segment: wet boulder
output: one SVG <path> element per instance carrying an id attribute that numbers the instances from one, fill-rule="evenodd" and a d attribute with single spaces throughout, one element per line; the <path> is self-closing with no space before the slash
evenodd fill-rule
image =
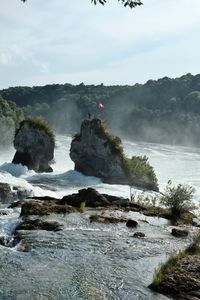
<path id="1" fill-rule="evenodd" d="M 38 230 L 55 231 L 59 231 L 63 229 L 63 225 L 58 222 L 49 220 L 36 219 L 32 218 L 24 218 L 22 223 L 17 226 L 16 231 L 16 232 L 19 230 Z"/>
<path id="2" fill-rule="evenodd" d="M 134 237 L 141 238 L 145 237 L 145 233 L 141 232 L 135 232 L 133 236 Z"/>
<path id="3" fill-rule="evenodd" d="M 74 212 L 78 212 L 76 211 L 78 210 L 71 206 L 66 204 L 62 204 L 57 200 L 37 200 L 31 199 L 33 200 L 24 201 L 22 205 L 21 212 L 21 216 L 40 215 L 48 215 L 52 213 L 60 214 L 64 214 Z"/>
<path id="4" fill-rule="evenodd" d="M 88 188 L 86 189 L 82 189 L 78 191 L 78 193 L 70 195 L 64 196 L 60 202 L 61 204 L 65 203 L 79 208 L 80 207 L 82 202 L 85 202 L 85 205 L 89 207 L 90 207 L 108 206 L 112 204 L 111 203 L 105 196 L 99 193 L 99 192 L 92 188 Z"/>
<path id="5" fill-rule="evenodd" d="M 28 169 L 33 170 L 37 172 L 52 172 L 52 167 L 48 164 L 53 160 L 54 154 L 54 150 L 55 142 L 54 135 L 47 123 L 40 118 L 30 118 L 21 122 L 19 128 L 16 132 L 14 140 L 14 146 L 16 150 L 12 163 L 17 164 L 21 164 L 28 167 Z"/>
<path id="6" fill-rule="evenodd" d="M 126 224 L 127 227 L 133 228 L 138 226 L 138 222 L 134 220 L 130 219 L 129 219 Z"/>
<path id="7" fill-rule="evenodd" d="M 189 233 L 187 230 L 180 229 L 176 228 L 173 228 L 171 232 L 172 235 L 176 237 L 187 237 Z"/>
<path id="8" fill-rule="evenodd" d="M 8 203 L 13 201 L 14 199 L 13 195 L 12 190 L 9 184 L 5 183 L 0 183 L 0 203 Z"/>
<path id="9" fill-rule="evenodd" d="M 74 207 L 80 208 L 82 202 L 83 203 L 84 202 L 86 207 L 116 207 L 123 208 L 126 210 L 139 211 L 143 211 L 146 209 L 145 208 L 138 204 L 130 203 L 129 199 L 118 196 L 115 196 L 106 194 L 102 194 L 97 191 L 94 189 L 89 187 L 89 188 L 80 190 L 76 193 L 69 195 L 64 196 L 60 201 L 60 204 L 66 204 L 70 205 Z"/>

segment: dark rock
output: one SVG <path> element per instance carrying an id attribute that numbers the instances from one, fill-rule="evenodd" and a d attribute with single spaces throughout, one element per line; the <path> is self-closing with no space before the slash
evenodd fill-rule
<path id="1" fill-rule="evenodd" d="M 10 186 L 8 185 L 10 184 L 4 183 L 0 183 L 0 202 L 3 203 L 8 203 L 13 201 L 14 199 L 12 191 Z"/>
<path id="2" fill-rule="evenodd" d="M 49 166 L 49 162 L 53 159 L 54 153 L 54 141 L 52 137 L 44 127 L 35 123 L 29 119 L 27 119 L 21 123 L 20 127 L 15 136 L 14 142 L 14 146 L 17 151 L 14 156 L 12 163 L 17 164 L 21 164 L 27 166 L 28 168 L 37 172 L 52 172 L 52 168 Z"/>
<path id="3" fill-rule="evenodd" d="M 110 195 L 106 194 L 102 194 L 109 202 L 113 204 L 118 206 L 125 207 L 129 206 L 131 204 L 128 198 L 124 198 L 117 196 Z"/>
<path id="4" fill-rule="evenodd" d="M 133 236 L 134 237 L 145 237 L 145 234 L 142 232 L 135 232 Z"/>
<path id="5" fill-rule="evenodd" d="M 69 205 L 65 204 L 60 204 L 60 202 L 59 201 L 55 201 L 49 200 L 51 201 L 45 200 L 46 201 L 36 200 L 27 200 L 29 201 L 25 201 L 22 205 L 21 214 L 21 216 L 38 215 L 47 215 L 53 213 L 55 213 L 60 214 L 58 213 L 64 214 L 73 212 L 77 212 L 77 209 Z"/>
<path id="6" fill-rule="evenodd" d="M 87 188 L 89 189 L 82 189 L 78 191 L 78 194 L 75 194 L 64 196 L 60 201 L 61 204 L 67 203 L 66 204 L 74 206 L 78 208 L 80 208 L 81 203 L 84 202 L 86 206 L 91 207 L 108 206 L 112 204 L 107 200 L 107 198 L 92 188 Z"/>
<path id="7" fill-rule="evenodd" d="M 87 188 L 89 189 L 85 189 L 79 190 L 79 197 L 81 200 L 81 202 L 85 202 L 86 204 L 86 206 L 93 207 L 105 206 L 109 206 L 111 204 L 106 197 L 105 197 L 97 191 L 96 190 L 92 188 Z"/>
<path id="8" fill-rule="evenodd" d="M 63 229 L 63 225 L 55 221 L 43 220 L 39 219 L 35 219 L 25 218 L 22 223 L 17 226 L 16 231 L 16 232 L 19 230 L 38 230 L 55 231 L 59 231 Z"/>
<path id="9" fill-rule="evenodd" d="M 129 219 L 126 224 L 127 227 L 137 227 L 138 226 L 138 222 L 134 220 L 130 219 Z"/>
<path id="10" fill-rule="evenodd" d="M 130 203 L 128 199 L 116 196 L 105 194 L 101 194 L 94 189 L 92 188 L 88 188 L 86 189 L 82 189 L 77 193 L 76 193 L 69 195 L 64 196 L 60 201 L 60 204 L 67 204 L 75 207 L 80 208 L 82 202 L 85 202 L 86 207 L 100 207 L 113 206 L 117 206 L 122 208 L 126 208 L 127 210 L 138 211 L 142 211 L 146 209 L 138 204 Z"/>
<path id="11" fill-rule="evenodd" d="M 75 194 L 67 195 L 63 197 L 60 201 L 60 204 L 67 204 L 77 208 L 80 208 L 81 203 L 81 199 L 79 198 L 78 193 Z"/>
<path id="12" fill-rule="evenodd" d="M 115 216 L 109 215 L 105 215 L 97 214 L 95 215 L 91 215 L 90 217 L 90 221 L 92 222 L 107 223 L 105 224 L 109 223 L 113 223 L 126 222 L 128 218 L 119 216 L 113 215 Z"/>
<path id="13" fill-rule="evenodd" d="M 15 201 L 8 206 L 8 208 L 12 208 L 19 207 L 25 202 L 21 200 L 17 200 L 19 201 Z"/>
<path id="14" fill-rule="evenodd" d="M 8 211 L 0 210 L 0 216 L 4 216 L 9 214 Z"/>
<path id="15" fill-rule="evenodd" d="M 200 299 L 200 255 L 189 255 L 178 261 L 177 265 L 174 267 L 172 272 L 167 272 L 163 275 L 161 280 L 158 285 L 152 284 L 149 287 L 155 291 L 171 297 L 177 300 L 193 300 Z"/>
<path id="16" fill-rule="evenodd" d="M 187 230 L 180 229 L 174 228 L 173 228 L 171 232 L 172 235 L 176 237 L 187 237 L 189 233 Z"/>
<path id="17" fill-rule="evenodd" d="M 0 236 L 0 245 L 5 246 L 7 246 L 9 244 L 11 237 L 9 236 Z"/>
<path id="18" fill-rule="evenodd" d="M 17 237 L 13 235 L 14 236 L 0 236 L 0 245 L 4 246 L 5 247 L 12 247 L 16 246 L 17 242 L 18 244 L 18 239 Z"/>

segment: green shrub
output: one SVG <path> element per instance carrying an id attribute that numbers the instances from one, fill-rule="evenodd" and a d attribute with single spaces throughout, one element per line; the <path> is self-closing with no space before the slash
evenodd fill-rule
<path id="1" fill-rule="evenodd" d="M 133 156 L 130 160 L 126 157 L 123 158 L 123 163 L 124 169 L 130 181 L 130 186 L 135 185 L 148 188 L 153 190 L 158 191 L 158 185 L 156 176 L 152 166 L 149 164 L 148 159 L 146 156 L 142 157 L 138 156 Z"/>
<path id="2" fill-rule="evenodd" d="M 117 154 L 121 158 L 122 166 L 130 182 L 130 186 L 134 186 L 135 185 L 144 188 L 151 189 L 157 191 L 158 191 L 158 185 L 156 176 L 152 166 L 149 165 L 148 158 L 145 156 L 142 157 L 138 156 L 133 156 L 131 159 L 127 158 L 124 152 L 121 139 L 107 131 L 107 127 L 105 122 L 101 122 L 101 126 L 100 126 L 98 134 L 106 140 L 107 140 L 111 148 L 112 153 Z"/>
<path id="3" fill-rule="evenodd" d="M 192 200 L 195 190 L 195 189 L 188 185 L 184 185 L 180 184 L 174 187 L 171 182 L 172 181 L 169 181 L 164 193 L 160 200 L 160 203 L 165 206 L 169 208 L 170 208 L 172 217 L 174 219 L 181 219 L 182 216 L 195 208 L 194 203 L 193 205 Z"/>
<path id="4" fill-rule="evenodd" d="M 50 137 L 54 145 L 55 145 L 55 135 L 53 130 L 45 120 L 40 116 L 36 117 L 30 118 L 28 118 L 24 120 L 20 123 L 20 126 L 16 132 L 16 136 L 21 127 L 26 123 L 27 123 L 33 128 L 38 128 L 45 131 Z"/>
<path id="5" fill-rule="evenodd" d="M 173 273 L 173 272 L 180 260 L 186 256 L 186 255 L 185 251 L 179 251 L 177 254 L 173 255 L 170 256 L 165 263 L 161 263 L 157 269 L 155 271 L 154 278 L 153 276 L 153 281 L 151 285 L 155 287 L 159 285 L 163 280 L 164 275 L 167 274 Z"/>

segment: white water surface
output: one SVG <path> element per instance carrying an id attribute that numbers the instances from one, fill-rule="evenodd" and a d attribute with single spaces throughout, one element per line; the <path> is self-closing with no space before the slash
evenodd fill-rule
<path id="1" fill-rule="evenodd" d="M 42 219 L 60 222 L 64 227 L 63 231 L 54 232 L 42 230 L 27 230 L 21 231 L 21 241 L 15 248 L 0 246 L 0 263 L 1 267 L 0 286 L 0 299 L 22 299 L 81 300 L 108 299 L 121 300 L 163 300 L 168 298 L 160 294 L 156 294 L 147 288 L 152 280 L 155 268 L 157 268 L 160 262 L 166 260 L 166 256 L 185 247 L 190 241 L 190 237 L 186 239 L 176 239 L 170 233 L 171 227 L 165 219 L 148 217 L 139 213 L 118 211 L 114 212 L 107 210 L 107 214 L 125 214 L 138 221 L 140 231 L 145 233 L 144 239 L 133 238 L 133 234 L 137 229 L 130 229 L 122 222 L 115 224 L 105 224 L 90 222 L 88 210 L 82 214 L 78 213 L 59 215 L 43 216 Z M 11 164 L 15 151 L 13 147 L 0 153 L 0 182 L 7 182 L 14 187 L 21 187 L 32 192 L 33 196 L 49 195 L 60 198 L 66 194 L 76 192 L 81 188 L 91 186 L 104 193 L 129 197 L 130 191 L 129 186 L 103 184 L 99 178 L 85 176 L 73 170 L 74 165 L 69 156 L 71 137 L 60 135 L 57 139 L 55 153 L 56 162 L 53 166 L 54 172 L 37 174 L 20 165 Z M 134 155 L 146 155 L 154 168 L 162 191 L 170 178 L 174 184 L 181 183 L 186 183 L 196 187 L 195 199 L 198 201 L 200 193 L 199 167 L 200 163 L 200 153 L 199 149 L 146 143 L 140 143 L 124 141 L 124 151 L 130 157 Z M 2 212 L 7 214 L 0 215 L 0 237 L 9 238 L 18 222 L 21 222 L 20 209 L 8 209 L 3 207 Z"/>
<path id="2" fill-rule="evenodd" d="M 78 172 L 74 171 L 74 164 L 70 158 L 69 153 L 71 141 L 71 136 L 58 135 L 56 140 L 55 157 L 56 163 L 52 166 L 55 172 L 38 174 L 32 171 L 28 171 L 26 167 L 11 164 L 15 152 L 14 148 L 10 148 L 0 154 L 0 181 L 27 187 L 33 189 L 33 195 L 51 195 L 60 198 L 67 194 L 76 192 L 81 188 L 91 186 L 95 188 L 100 192 L 127 197 L 130 197 L 130 190 L 129 186 L 123 185 L 111 185 L 102 183 L 100 179 L 95 177 L 88 177 Z M 133 155 L 140 156 L 146 155 L 149 159 L 150 164 L 153 166 L 158 180 L 160 191 L 163 191 L 168 181 L 171 180 L 174 185 L 179 183 L 184 184 L 189 184 L 195 188 L 195 193 L 194 200 L 199 203 L 200 195 L 200 149 L 191 147 L 174 146 L 152 143 L 123 141 L 124 149 L 125 153 L 130 157 Z"/>

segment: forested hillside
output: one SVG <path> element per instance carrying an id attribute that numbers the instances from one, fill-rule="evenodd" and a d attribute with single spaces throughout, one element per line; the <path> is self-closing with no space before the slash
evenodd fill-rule
<path id="1" fill-rule="evenodd" d="M 24 118 L 23 110 L 17 106 L 14 102 L 10 101 L 7 101 L 0 97 L 0 142 L 0 146 L 5 146 L 11 144 L 13 140 L 16 128 L 19 126 L 19 122 L 21 122 Z"/>
<path id="2" fill-rule="evenodd" d="M 188 74 L 179 78 L 171 79 L 167 77 L 154 81 L 150 80 L 145 84 L 136 84 L 132 86 L 124 86 L 84 85 L 58 84 L 34 87 L 15 87 L 0 91 L 2 97 L 15 101 L 17 105 L 23 107 L 26 115 L 43 115 L 57 131 L 63 133 L 72 133 L 78 130 L 82 119 L 90 113 L 91 115 L 100 116 L 107 121 L 112 130 L 124 137 L 134 140 L 139 140 L 174 144 L 195 145 L 200 145 L 199 135 L 200 129 L 200 75 L 194 75 Z M 97 108 L 99 103 L 104 104 L 104 109 Z"/>

